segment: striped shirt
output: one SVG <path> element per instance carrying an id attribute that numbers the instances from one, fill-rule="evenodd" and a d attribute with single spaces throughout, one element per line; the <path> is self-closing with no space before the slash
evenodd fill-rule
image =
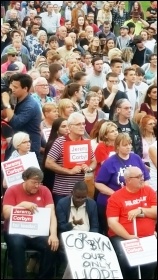
<path id="1" fill-rule="evenodd" d="M 85 174 L 83 173 L 85 172 L 80 172 L 82 173 L 72 175 L 60 174 L 55 173 L 55 178 L 53 190 L 53 193 L 60 195 L 70 195 L 74 186 L 74 184 L 78 181 L 84 181 Z M 65 138 L 64 136 L 57 138 L 53 144 L 48 154 L 48 156 L 58 164 L 63 167 L 64 143 L 66 141 L 70 141 L 72 140 L 68 137 Z M 95 158 L 94 157 L 94 154 L 91 147 L 91 159 Z"/>

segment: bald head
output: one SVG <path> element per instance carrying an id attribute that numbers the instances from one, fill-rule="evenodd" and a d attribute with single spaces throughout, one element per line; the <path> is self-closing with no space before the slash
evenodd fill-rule
<path id="1" fill-rule="evenodd" d="M 142 173 L 141 169 L 135 166 L 131 166 L 131 167 L 126 168 L 124 172 L 124 177 L 125 179 L 136 176 L 142 174 Z"/>
<path id="2" fill-rule="evenodd" d="M 65 40 L 65 45 L 67 50 L 71 50 L 73 46 L 73 41 L 71 37 L 66 37 Z"/>

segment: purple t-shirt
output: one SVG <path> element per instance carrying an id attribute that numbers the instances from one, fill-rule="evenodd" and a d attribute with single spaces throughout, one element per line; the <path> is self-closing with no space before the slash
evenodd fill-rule
<path id="1" fill-rule="evenodd" d="M 142 160 L 138 155 L 134 153 L 130 153 L 129 159 L 128 160 L 124 160 L 121 158 L 116 154 L 107 159 L 102 165 L 97 176 L 96 181 L 98 183 L 102 183 L 106 185 L 115 191 L 119 189 L 124 186 L 125 183 L 124 178 L 124 172 L 126 168 L 131 166 L 135 166 L 139 167 L 142 171 L 144 178 L 145 181 L 150 179 L 149 173 L 146 168 Z M 107 204 L 107 200 L 110 196 L 99 193 L 97 199 L 97 203 L 105 206 Z"/>

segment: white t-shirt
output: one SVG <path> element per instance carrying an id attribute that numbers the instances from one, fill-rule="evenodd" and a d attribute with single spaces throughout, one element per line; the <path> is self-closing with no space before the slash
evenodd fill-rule
<path id="1" fill-rule="evenodd" d="M 138 102 L 139 106 L 144 102 L 144 99 L 148 88 L 149 87 L 145 82 L 141 82 L 139 85 L 135 85 L 135 86 L 138 91 L 138 96 L 139 96 L 138 100 L 139 104 Z"/>
<path id="2" fill-rule="evenodd" d="M 156 43 L 156 40 L 153 38 L 152 40 L 148 40 L 145 42 L 144 43 L 145 47 L 151 50 L 153 54 L 154 52 L 154 47 Z"/>
<path id="3" fill-rule="evenodd" d="M 127 83 L 126 85 L 126 93 L 128 97 L 129 102 L 130 102 L 133 109 L 132 110 L 131 114 L 131 118 L 133 118 L 135 110 L 138 108 L 136 106 L 139 102 L 139 98 L 136 93 L 136 88 L 134 85 L 132 89 L 130 89 L 127 87 Z"/>

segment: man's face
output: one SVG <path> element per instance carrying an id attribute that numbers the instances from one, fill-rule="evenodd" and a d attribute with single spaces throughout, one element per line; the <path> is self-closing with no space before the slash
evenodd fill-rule
<path id="1" fill-rule="evenodd" d="M 41 95 L 45 95 L 46 96 L 49 92 L 49 88 L 48 83 L 45 79 L 45 81 L 38 82 L 38 83 L 35 87 L 35 92 L 41 96 Z"/>
<path id="2" fill-rule="evenodd" d="M 126 36 L 128 34 L 128 30 L 124 28 L 121 28 L 120 31 L 120 35 L 122 36 Z"/>
<path id="3" fill-rule="evenodd" d="M 56 50 L 59 46 L 57 41 L 51 41 L 49 44 L 51 49 L 54 50 Z"/>
<path id="4" fill-rule="evenodd" d="M 76 190 L 72 192 L 72 199 L 75 207 L 78 208 L 84 204 L 86 200 L 87 196 L 87 191 L 85 190 L 80 191 L 82 190 Z"/>
<path id="5" fill-rule="evenodd" d="M 31 178 L 25 181 L 25 188 L 28 193 L 34 195 L 32 194 L 36 194 L 39 189 L 39 187 L 41 183 L 41 181 L 40 181 L 36 178 Z"/>
<path id="6" fill-rule="evenodd" d="M 153 38 L 154 34 L 155 36 L 155 31 L 154 30 L 149 28 L 148 31 L 150 39 Z"/>
<path id="7" fill-rule="evenodd" d="M 65 38 L 67 35 L 67 31 L 66 27 L 62 27 L 60 28 L 59 29 L 59 36 L 62 36 L 60 37 Z"/>
<path id="8" fill-rule="evenodd" d="M 134 84 L 136 80 L 136 74 L 134 70 L 130 70 L 132 71 L 128 71 L 127 75 L 125 77 L 126 81 Z"/>
<path id="9" fill-rule="evenodd" d="M 31 1 L 27 4 L 32 8 L 34 8 L 34 1 Z"/>
<path id="10" fill-rule="evenodd" d="M 20 10 L 20 2 L 16 2 L 15 7 L 16 10 Z"/>
<path id="11" fill-rule="evenodd" d="M 47 11 L 48 13 L 52 13 L 53 11 L 53 5 L 48 5 L 47 7 Z"/>
<path id="12" fill-rule="evenodd" d="M 16 52 L 20 52 L 21 51 L 22 43 L 20 40 L 18 41 L 14 41 L 13 43 L 13 47 L 18 51 Z"/>
<path id="13" fill-rule="evenodd" d="M 111 68 L 113 73 L 117 73 L 115 74 L 120 75 L 122 71 L 122 63 L 117 62 L 117 63 L 114 64 Z"/>
<path id="14" fill-rule="evenodd" d="M 78 2 L 80 3 L 77 3 L 76 7 L 77 5 L 77 8 L 81 9 L 83 5 L 82 2 Z"/>
<path id="15" fill-rule="evenodd" d="M 119 81 L 120 80 L 116 77 L 109 77 L 107 81 L 107 87 L 111 90 L 113 86 L 114 85 L 118 85 Z"/>
<path id="16" fill-rule="evenodd" d="M 13 62 L 17 61 L 17 54 L 13 53 L 14 54 L 10 54 L 8 55 L 8 59 L 11 63 L 15 63 Z"/>
<path id="17" fill-rule="evenodd" d="M 17 11 L 16 10 L 12 10 L 10 13 L 10 19 L 16 19 L 17 17 Z"/>
<path id="18" fill-rule="evenodd" d="M 15 98 L 19 98 L 23 97 L 27 92 L 28 94 L 28 88 L 26 87 L 22 88 L 20 82 L 18 81 L 12 81 L 10 85 L 10 87 L 12 91 L 13 96 L 17 97 Z"/>
<path id="19" fill-rule="evenodd" d="M 35 17 L 34 22 L 37 23 L 40 27 L 42 22 L 41 18 L 36 18 Z"/>
<path id="20" fill-rule="evenodd" d="M 142 41 L 136 44 L 137 48 L 143 48 L 144 46 L 144 42 Z"/>
<path id="21" fill-rule="evenodd" d="M 94 14 L 93 13 L 88 15 L 87 14 L 87 19 L 90 24 L 94 22 Z"/>
<path id="22" fill-rule="evenodd" d="M 87 82 L 87 78 L 88 77 L 84 76 L 80 79 L 79 83 L 82 87 L 86 86 Z"/>
<path id="23" fill-rule="evenodd" d="M 39 26 L 35 25 L 33 25 L 31 30 L 32 32 L 32 34 L 37 35 L 37 34 L 39 30 Z"/>
<path id="24" fill-rule="evenodd" d="M 47 79 L 45 80 L 48 80 L 50 76 L 50 74 L 49 67 L 41 67 L 40 73 L 42 78 L 43 77 Z"/>
<path id="25" fill-rule="evenodd" d="M 101 73 L 103 69 L 103 61 L 101 60 L 97 60 L 94 64 L 94 69 L 96 72 L 100 72 Z"/>
<path id="26" fill-rule="evenodd" d="M 107 33 L 110 31 L 110 24 L 106 25 L 105 23 L 103 26 L 103 30 L 106 34 Z"/>
<path id="27" fill-rule="evenodd" d="M 13 39 L 21 39 L 21 35 L 19 33 L 15 32 L 13 36 Z"/>
<path id="28" fill-rule="evenodd" d="M 57 13 L 59 12 L 59 8 L 58 5 L 53 5 L 54 12 Z"/>
<path id="29" fill-rule="evenodd" d="M 122 103 L 118 109 L 117 107 L 117 111 L 118 115 L 124 117 L 125 119 L 129 119 L 131 116 L 132 110 L 131 103 L 128 101 L 126 101 Z"/>
<path id="30" fill-rule="evenodd" d="M 68 30 L 71 29 L 71 22 L 69 21 L 67 22 L 65 22 L 65 26 Z"/>
<path id="31" fill-rule="evenodd" d="M 73 47 L 73 42 L 71 41 L 69 41 L 65 43 L 65 46 L 67 50 L 71 50 Z"/>
<path id="32" fill-rule="evenodd" d="M 77 136 L 83 136 L 85 131 L 85 121 L 84 117 L 82 118 L 81 116 L 78 120 L 77 117 L 71 125 L 70 123 L 68 127 L 70 132 L 71 133 Z"/>

